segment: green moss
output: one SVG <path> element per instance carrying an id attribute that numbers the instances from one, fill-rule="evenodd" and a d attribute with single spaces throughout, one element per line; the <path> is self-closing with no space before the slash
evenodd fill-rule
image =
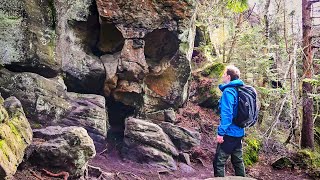
<path id="1" fill-rule="evenodd" d="M 316 151 L 313 151 L 309 149 L 302 149 L 304 150 L 300 150 L 297 154 L 296 160 L 296 164 L 302 168 L 307 169 L 307 173 L 312 177 L 315 179 L 319 179 L 320 177 L 320 153 Z"/>
<path id="2" fill-rule="evenodd" d="M 0 95 L 0 105 L 3 105 L 4 101 L 4 100 Z"/>
<path id="3" fill-rule="evenodd" d="M 316 151 L 313 151 L 309 149 L 303 149 L 298 152 L 299 159 L 303 161 L 301 163 L 300 165 L 304 166 L 309 169 L 311 168 L 315 169 L 320 168 L 320 153 Z"/>
<path id="4" fill-rule="evenodd" d="M 12 122 L 10 122 L 8 123 L 11 130 L 11 133 L 12 131 L 15 135 L 19 136 L 19 132 L 18 131 Z"/>
<path id="5" fill-rule="evenodd" d="M 42 125 L 39 123 L 34 123 L 31 125 L 32 129 L 38 129 L 42 128 Z"/>
<path id="6" fill-rule="evenodd" d="M 260 140 L 253 138 L 246 138 L 245 140 L 246 144 L 246 148 L 245 146 L 243 155 L 244 163 L 247 166 L 253 165 L 254 163 L 258 162 L 259 158 L 259 151 L 261 147 L 261 143 Z"/>
<path id="7" fill-rule="evenodd" d="M 49 16 L 51 16 L 52 20 L 52 29 L 55 29 L 56 27 L 56 9 L 54 5 L 54 0 L 48 0 L 49 8 Z"/>
<path id="8" fill-rule="evenodd" d="M 3 27 L 10 26 L 8 27 L 16 26 L 21 24 L 22 18 L 17 17 L 13 16 L 8 16 L 1 14 L 0 15 L 0 20 L 1 24 L 0 25 Z"/>
<path id="9" fill-rule="evenodd" d="M 211 87 L 209 91 L 210 93 L 211 94 L 212 94 L 216 96 L 218 94 L 217 89 L 217 88 L 213 86 L 214 87 Z"/>
<path id="10" fill-rule="evenodd" d="M 179 46 L 179 50 L 184 53 L 187 54 L 187 53 L 189 49 L 189 44 L 186 42 L 181 42 Z"/>
<path id="11" fill-rule="evenodd" d="M 0 140 L 0 150 L 2 150 L 5 142 L 4 140 Z"/>
<path id="12" fill-rule="evenodd" d="M 8 122 L 8 126 L 9 125 L 11 131 L 15 136 L 16 143 L 23 143 L 23 141 L 21 135 L 16 127 L 13 123 L 12 121 L 14 120 L 12 120 Z"/>
<path id="13" fill-rule="evenodd" d="M 217 78 L 217 79 L 221 77 L 225 68 L 225 65 L 222 63 L 216 63 L 212 65 L 205 69 L 201 74 L 204 76 L 212 78 Z"/>
<path id="14" fill-rule="evenodd" d="M 55 62 L 55 54 L 56 40 L 56 36 L 55 31 L 50 31 L 50 42 L 48 44 L 48 54 L 50 61 L 51 59 L 52 64 L 56 63 Z"/>
<path id="15" fill-rule="evenodd" d="M 8 161 L 9 161 L 9 157 L 7 151 L 9 150 L 7 149 L 8 147 L 5 141 L 5 140 L 0 139 L 0 151 L 2 151 Z"/>
<path id="16" fill-rule="evenodd" d="M 4 107 L 0 105 L 0 123 L 2 123 L 6 121 L 7 121 L 7 120 L 9 116 L 7 112 Z"/>

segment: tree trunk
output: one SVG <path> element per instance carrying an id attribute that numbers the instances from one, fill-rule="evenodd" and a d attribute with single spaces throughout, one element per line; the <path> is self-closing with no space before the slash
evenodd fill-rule
<path id="1" fill-rule="evenodd" d="M 235 32 L 232 38 L 232 41 L 231 46 L 229 50 L 228 57 L 226 62 L 229 63 L 230 63 L 231 58 L 233 53 L 233 49 L 234 49 L 238 38 L 240 31 L 239 33 L 241 26 L 241 25 L 243 21 L 243 14 L 241 13 L 238 18 L 237 21 L 237 23 L 235 27 Z"/>
<path id="2" fill-rule="evenodd" d="M 270 0 L 266 0 L 266 3 L 264 9 L 264 15 L 265 31 L 265 41 L 264 43 L 266 47 L 266 51 L 265 52 L 266 54 L 269 53 L 269 14 L 268 16 L 269 12 Z"/>
<path id="3" fill-rule="evenodd" d="M 307 95 L 312 92 L 312 86 L 310 82 L 303 81 L 302 87 L 303 109 L 303 117 L 301 133 L 301 148 L 307 148 L 314 149 L 314 125 L 312 116 L 313 114 L 313 98 Z M 312 3 L 307 0 L 302 0 L 302 16 L 303 38 L 303 50 L 304 54 L 303 59 L 303 70 L 305 78 L 312 78 L 312 66 L 313 62 L 311 42 L 312 39 L 311 34 L 311 28 L 312 24 L 311 17 L 311 7 Z"/>

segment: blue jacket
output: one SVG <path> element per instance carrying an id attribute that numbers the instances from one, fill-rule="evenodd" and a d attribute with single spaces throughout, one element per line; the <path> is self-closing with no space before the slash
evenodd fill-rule
<path id="1" fill-rule="evenodd" d="M 244 84 L 242 80 L 238 79 L 234 80 L 227 84 L 221 84 L 220 83 L 219 88 L 223 93 L 220 99 L 219 105 L 220 111 L 220 123 L 218 127 L 218 135 L 222 136 L 229 135 L 227 136 L 238 137 L 243 137 L 245 133 L 244 128 L 241 128 L 232 123 L 234 117 L 236 117 L 237 113 L 238 93 L 236 89 L 233 87 L 241 86 Z"/>

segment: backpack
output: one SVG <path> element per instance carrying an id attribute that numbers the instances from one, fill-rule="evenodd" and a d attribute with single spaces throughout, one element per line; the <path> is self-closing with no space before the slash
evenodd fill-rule
<path id="1" fill-rule="evenodd" d="M 238 126 L 242 128 L 250 127 L 254 125 L 256 123 L 258 114 L 258 110 L 256 102 L 257 102 L 257 97 L 256 90 L 251 86 L 247 85 L 243 85 L 243 86 L 236 87 L 236 89 L 238 93 L 238 105 L 237 110 L 238 108 L 237 116 L 233 119 L 233 123 Z"/>

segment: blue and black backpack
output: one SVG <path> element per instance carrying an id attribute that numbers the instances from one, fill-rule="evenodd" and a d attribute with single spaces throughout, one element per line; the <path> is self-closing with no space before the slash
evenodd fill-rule
<path id="1" fill-rule="evenodd" d="M 256 91 L 252 86 L 246 85 L 242 85 L 244 86 L 239 86 L 235 88 L 237 90 L 238 94 L 237 116 L 233 119 L 233 123 L 238 126 L 242 128 L 250 127 L 254 125 L 256 123 L 258 115 L 257 100 L 257 96 Z"/>

